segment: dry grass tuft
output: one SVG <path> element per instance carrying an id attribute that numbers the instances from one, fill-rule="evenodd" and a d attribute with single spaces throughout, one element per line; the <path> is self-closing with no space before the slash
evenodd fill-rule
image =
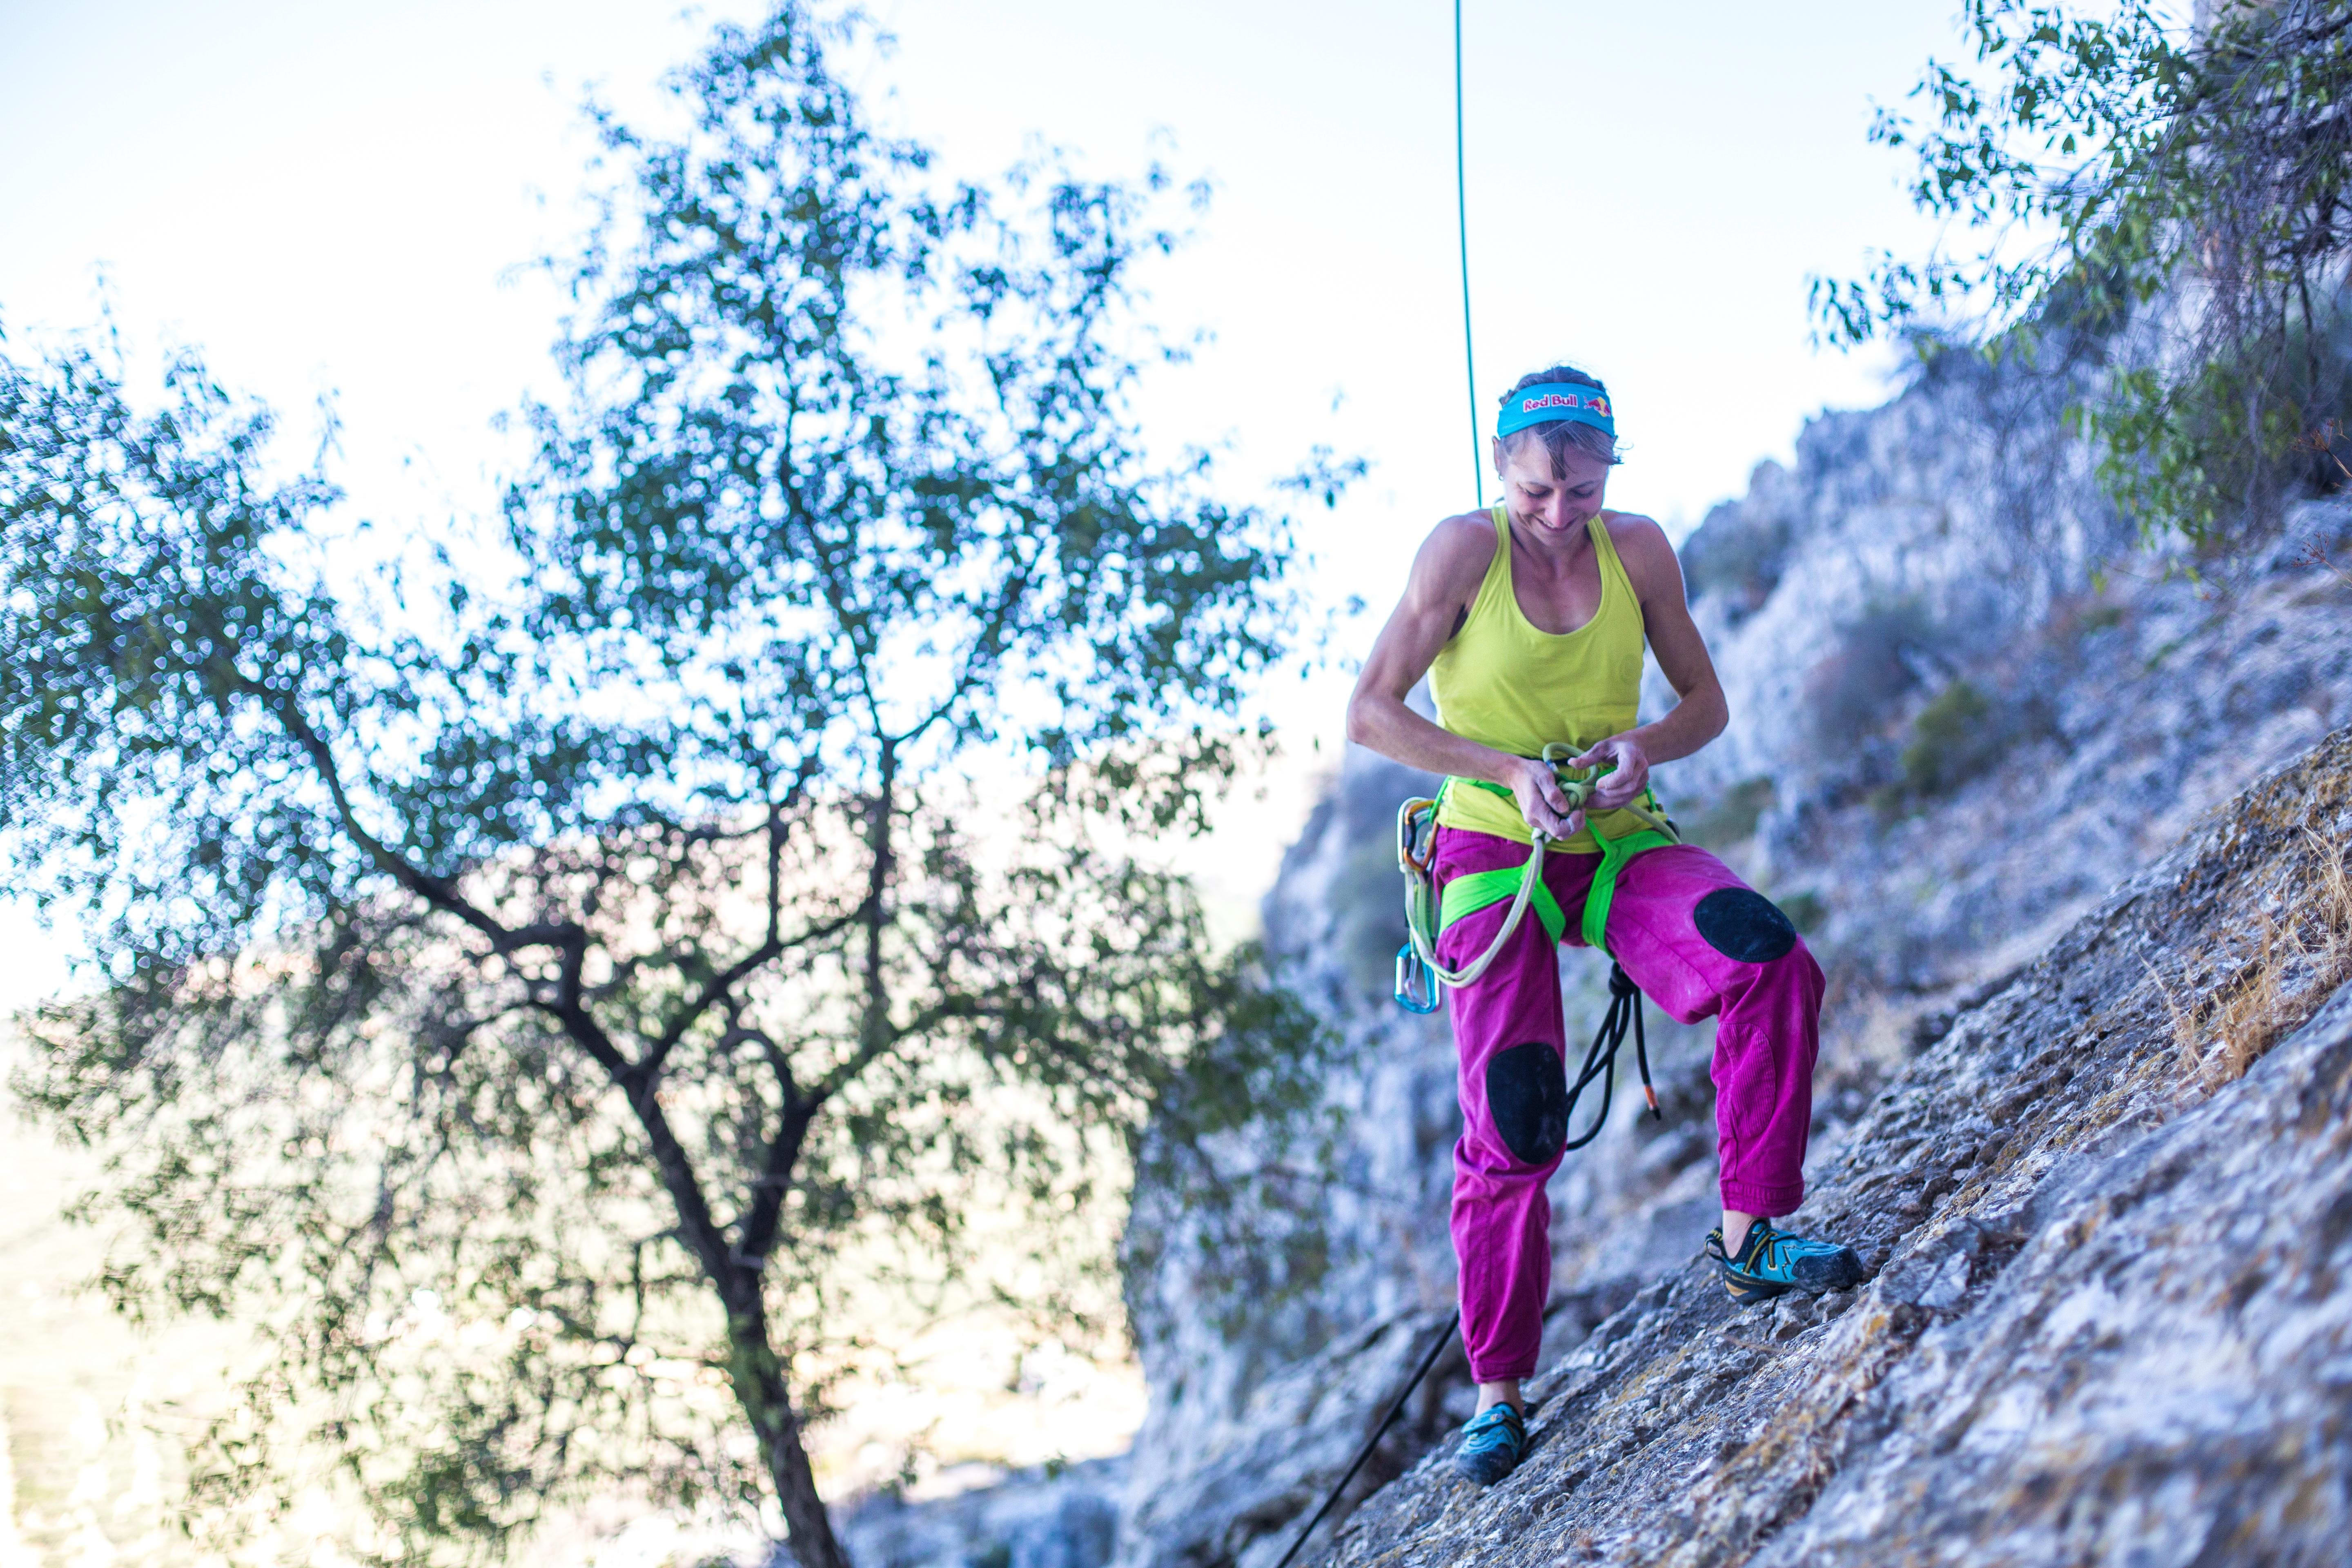
<path id="1" fill-rule="evenodd" d="M 2281 1039 L 2303 1025 L 2336 989 L 2352 978 L 2352 874 L 2342 848 L 2305 827 L 2313 868 L 2311 875 L 2291 874 L 2280 915 L 2258 914 L 2250 954 L 2220 986 L 2184 1004 L 2150 964 L 2150 977 L 2170 1016 L 2173 1042 L 2185 1078 L 2209 1089 L 2237 1079 Z"/>
<path id="2" fill-rule="evenodd" d="M 2184 1075 L 2195 1075 L 2201 1060 L 2200 1034 L 2195 1009 L 2183 1007 L 2174 988 L 2167 984 L 2151 961 L 2142 957 L 2142 963 L 2147 973 L 2152 986 L 2168 1011 L 2175 1050 Z"/>
<path id="3" fill-rule="evenodd" d="M 2315 921 L 2324 933 L 2326 947 L 2338 967 L 2338 980 L 2347 977 L 2343 971 L 2352 971 L 2352 868 L 2347 868 L 2346 855 L 2315 831 L 2306 827 L 2305 834 L 2322 867 L 2315 889 Z"/>
<path id="4" fill-rule="evenodd" d="M 2259 916 L 2254 957 L 2242 971 L 2237 984 L 2221 996 L 2212 1023 L 2216 1044 L 2206 1060 L 2206 1077 L 2215 1085 L 2235 1080 L 2281 1037 L 2304 1020 L 2288 1003 L 2302 988 L 2290 992 L 2291 973 L 2308 954 L 2297 929 L 2264 913 Z"/>

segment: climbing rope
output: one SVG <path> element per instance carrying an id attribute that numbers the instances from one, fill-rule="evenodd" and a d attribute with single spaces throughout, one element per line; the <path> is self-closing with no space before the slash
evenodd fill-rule
<path id="1" fill-rule="evenodd" d="M 1648 1110 L 1654 1120 L 1663 1121 L 1663 1112 L 1652 1080 L 1646 1055 L 1646 1039 L 1639 989 L 1623 969 L 1613 962 L 1608 983 L 1612 999 L 1574 1084 L 1569 1089 L 1562 1124 L 1571 1122 L 1576 1103 L 1584 1088 L 1598 1077 L 1602 1086 L 1602 1102 L 1586 1133 L 1562 1144 L 1563 1152 L 1577 1149 L 1591 1142 L 1607 1123 L 1613 1093 L 1615 1058 L 1630 1026 L 1635 1044 L 1638 1068 Z"/>
<path id="2" fill-rule="evenodd" d="M 1411 1376 L 1393 1398 L 1382 1418 L 1339 1480 L 1275 1567 L 1286 1568 L 1391 1428 L 1413 1390 L 1418 1387 L 1454 1334 L 1459 1323 L 1458 1309 L 1448 1320 Z"/>
<path id="3" fill-rule="evenodd" d="M 1569 1091 L 1564 1120 L 1571 1123 L 1576 1103 L 1585 1087 L 1599 1077 L 1603 1086 L 1601 1109 L 1585 1133 L 1563 1144 L 1563 1152 L 1583 1147 L 1605 1127 L 1613 1095 L 1614 1059 L 1631 1024 L 1646 1103 L 1653 1116 L 1662 1120 L 1662 1111 L 1650 1077 L 1639 991 L 1622 969 L 1613 964 L 1610 977 L 1611 1005 L 1585 1058 L 1577 1080 Z M 1390 1402 L 1384 1415 L 1274 1568 L 1287 1568 L 1390 1430 L 1413 1391 L 1418 1388 L 1456 1332 L 1460 1321 L 1458 1310 L 1450 1316 L 1411 1375 Z"/>
<path id="4" fill-rule="evenodd" d="M 1454 879 L 1440 900 L 1433 877 L 1437 800 L 1417 796 L 1402 804 L 1397 819 L 1398 866 L 1404 876 L 1408 940 L 1396 955 L 1394 996 L 1407 1010 L 1424 1015 L 1436 1010 L 1442 986 L 1463 988 L 1480 978 L 1513 936 L 1530 907 L 1537 908 L 1556 942 L 1565 931 L 1564 916 L 1542 884 L 1542 868 L 1549 840 L 1540 831 L 1534 834 L 1528 858 L 1515 875 L 1507 868 Z M 1679 841 L 1679 835 L 1645 792 L 1644 799 L 1621 808 L 1645 824 L 1647 831 L 1612 840 L 1595 833 L 1603 857 L 1579 925 L 1587 943 L 1606 950 L 1605 923 L 1618 871 L 1625 860 L 1648 848 Z M 1458 970 L 1445 968 L 1435 952 L 1442 928 L 1501 899 L 1505 886 L 1515 888 L 1504 921 L 1486 949 Z M 1585 809 L 1604 775 L 1598 768 L 1579 773 L 1566 764 L 1577 748 L 1555 742 L 1545 747 L 1540 760 L 1551 765 L 1572 811 Z M 1449 781 L 1447 788 L 1458 783 L 1507 793 L 1486 781 Z"/>
<path id="5" fill-rule="evenodd" d="M 1450 879 L 1441 899 L 1433 882 L 1436 801 L 1417 797 L 1401 805 L 1398 820 L 1398 861 L 1404 877 L 1408 939 L 1396 954 L 1394 996 L 1399 1005 L 1419 1015 L 1435 1012 L 1444 986 L 1460 988 L 1475 983 L 1499 955 L 1532 907 L 1555 943 L 1566 933 L 1566 916 L 1541 881 L 1548 836 L 1536 831 L 1528 860 L 1516 873 L 1507 868 Z M 1603 1096 L 1598 1113 L 1584 1133 L 1563 1145 L 1563 1152 L 1582 1147 L 1604 1128 L 1613 1100 L 1616 1058 L 1630 1031 L 1647 1106 L 1654 1118 L 1662 1115 L 1649 1069 L 1640 991 L 1612 954 L 1611 1001 L 1566 1099 L 1564 1124 L 1570 1125 L 1583 1089 L 1598 1079 Z M 1646 825 L 1644 830 L 1611 839 L 1594 833 L 1602 853 L 1580 913 L 1580 932 L 1586 943 L 1607 952 L 1606 927 L 1619 870 L 1637 854 L 1680 842 L 1679 834 L 1646 790 L 1643 800 L 1622 808 Z M 1442 928 L 1507 898 L 1511 900 L 1504 920 L 1485 950 L 1456 971 L 1446 969 L 1435 955 Z M 1541 760 L 1551 764 L 1572 810 L 1586 808 L 1604 776 L 1599 769 L 1578 772 L 1567 764 L 1576 748 L 1556 742 L 1545 746 Z"/>
<path id="6" fill-rule="evenodd" d="M 1438 800 L 1416 798 L 1400 806 L 1397 829 L 1399 867 L 1405 876 L 1408 941 L 1397 954 L 1394 993 L 1397 1003 L 1418 1015 L 1434 1012 L 1444 986 L 1465 987 L 1478 979 L 1496 958 L 1532 907 L 1557 942 L 1565 931 L 1565 916 L 1541 881 L 1548 837 L 1537 831 L 1512 892 L 1499 893 L 1496 879 L 1511 879 L 1509 869 L 1454 878 L 1439 899 L 1433 874 Z M 1612 1100 L 1616 1056 L 1631 1026 L 1647 1109 L 1663 1119 L 1649 1070 L 1640 990 L 1612 957 L 1610 1005 L 1567 1097 L 1563 1124 L 1570 1126 L 1580 1094 L 1598 1077 L 1603 1096 L 1599 1112 L 1584 1134 L 1563 1144 L 1563 1152 L 1588 1144 L 1605 1126 Z M 1475 492 L 1483 510 L 1486 461 L 1475 367 L 1467 237 L 1461 0 L 1454 0 L 1457 214 L 1465 361 Z M 1580 929 L 1588 944 L 1606 951 L 1605 928 L 1617 873 L 1625 861 L 1646 849 L 1680 842 L 1679 834 L 1646 790 L 1643 801 L 1621 807 L 1646 825 L 1645 830 L 1613 840 L 1593 834 L 1603 853 L 1583 910 Z M 1392 1426 L 1405 1404 L 1457 1332 L 1459 1310 L 1446 1321 L 1370 1435 L 1274 1567 L 1287 1568 Z M 1446 970 L 1434 952 L 1442 927 L 1506 897 L 1512 901 L 1502 924 L 1484 952 L 1459 970 Z M 1601 784 L 1602 770 L 1576 771 L 1566 763 L 1577 748 L 1555 743 L 1544 746 L 1541 760 L 1552 765 L 1571 812 L 1584 809 Z M 1503 792 L 1486 781 L 1447 781 Z"/>
<path id="7" fill-rule="evenodd" d="M 1483 481 L 1485 465 L 1472 335 L 1470 286 L 1467 250 L 1465 154 L 1465 148 L 1461 0 L 1455 0 L 1454 12 L 1454 78 L 1456 107 L 1457 209 L 1465 356 L 1474 465 L 1474 480 L 1480 508 L 1484 510 Z"/>

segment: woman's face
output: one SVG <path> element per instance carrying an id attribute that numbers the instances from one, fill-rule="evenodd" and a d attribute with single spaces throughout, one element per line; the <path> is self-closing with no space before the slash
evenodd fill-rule
<path id="1" fill-rule="evenodd" d="M 1496 456 L 1510 516 L 1540 542 L 1573 538 L 1601 510 L 1611 464 L 1572 447 L 1564 460 L 1564 475 L 1554 476 L 1549 452 L 1543 441 L 1529 439 L 1507 450 L 1501 440 L 1496 442 Z"/>

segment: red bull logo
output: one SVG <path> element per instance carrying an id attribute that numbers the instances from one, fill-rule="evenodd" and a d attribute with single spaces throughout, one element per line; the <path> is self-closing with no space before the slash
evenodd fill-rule
<path id="1" fill-rule="evenodd" d="M 1554 393 L 1525 399 L 1521 405 L 1522 412 L 1530 414 L 1540 410 L 1558 408 L 1571 410 L 1587 409 L 1606 417 L 1612 417 L 1606 397 L 1597 394 L 1584 398 L 1570 394 Z"/>

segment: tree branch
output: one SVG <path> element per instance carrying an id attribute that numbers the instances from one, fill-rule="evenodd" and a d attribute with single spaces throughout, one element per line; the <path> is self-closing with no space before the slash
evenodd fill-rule
<path id="1" fill-rule="evenodd" d="M 360 823 L 330 746 L 292 699 L 239 673 L 235 673 L 236 687 L 257 700 L 277 720 L 310 759 L 314 772 L 329 792 L 339 824 L 349 837 L 375 866 L 412 893 L 488 937 L 495 952 L 505 954 L 533 946 L 551 946 L 567 950 L 584 947 L 585 931 L 573 921 L 541 922 L 509 929 L 459 894 L 453 880 L 429 874 L 381 841 Z"/>
<path id="2" fill-rule="evenodd" d="M 840 916 L 807 929 L 787 941 L 770 937 L 721 973 L 712 977 L 694 998 L 674 1015 L 665 1029 L 630 1069 L 633 1074 L 651 1080 L 657 1078 L 668 1056 L 698 1019 L 729 996 L 733 990 L 758 969 L 793 949 L 824 940 L 864 921 L 866 910 L 863 905 Z"/>
<path id="3" fill-rule="evenodd" d="M 670 1125 L 656 1086 L 635 1078 L 631 1064 L 602 1027 L 575 1000 L 541 1005 L 622 1089 L 646 1136 L 656 1170 L 679 1215 L 678 1236 L 714 1285 L 729 1294 L 741 1289 L 740 1268 L 709 1208 L 691 1160 Z"/>
<path id="4" fill-rule="evenodd" d="M 1034 555 L 1008 576 L 1004 588 L 965 655 L 958 678 L 946 696 L 919 721 L 894 739 L 900 744 L 910 742 L 945 718 L 996 665 L 996 657 L 1002 653 L 1006 627 L 1024 599 L 1039 564 Z"/>

